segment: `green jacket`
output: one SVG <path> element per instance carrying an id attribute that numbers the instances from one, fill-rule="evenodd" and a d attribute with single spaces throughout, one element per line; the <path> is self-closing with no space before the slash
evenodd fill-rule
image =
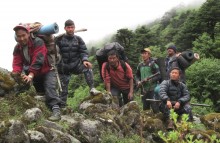
<path id="1" fill-rule="evenodd" d="M 136 82 L 142 81 L 144 79 L 158 72 L 159 72 L 159 68 L 157 64 L 151 59 L 150 59 L 148 63 L 144 63 L 144 62 L 139 63 L 137 67 L 136 78 Z M 150 82 L 145 82 L 143 85 L 143 87 L 145 91 L 153 91 L 157 84 L 157 82 L 160 78 L 160 75 L 156 75 L 158 76 L 153 77 Z"/>

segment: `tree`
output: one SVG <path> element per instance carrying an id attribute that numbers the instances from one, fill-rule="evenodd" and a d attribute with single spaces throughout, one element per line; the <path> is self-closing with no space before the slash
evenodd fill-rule
<path id="1" fill-rule="evenodd" d="M 117 41 L 124 47 L 130 47 L 131 41 L 133 37 L 133 32 L 132 31 L 127 29 L 127 28 L 123 29 L 119 29 L 117 32 L 116 36 L 115 36 Z"/>
<path id="2" fill-rule="evenodd" d="M 218 0 L 207 0 L 201 7 L 199 10 L 198 16 L 200 20 L 204 26 L 204 28 L 205 32 L 209 33 L 212 39 L 215 40 L 215 34 L 214 30 L 217 22 L 220 22 L 220 1 Z"/>

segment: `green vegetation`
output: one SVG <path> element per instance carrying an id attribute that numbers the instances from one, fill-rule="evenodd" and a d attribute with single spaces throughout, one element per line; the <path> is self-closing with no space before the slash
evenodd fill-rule
<path id="1" fill-rule="evenodd" d="M 171 119 L 173 120 L 176 127 L 176 130 L 171 131 L 167 133 L 163 133 L 162 131 L 159 131 L 158 134 L 165 143 L 174 143 L 178 142 L 183 143 L 202 143 L 206 142 L 208 143 L 208 141 L 215 143 L 213 142 L 219 143 L 220 141 L 216 136 L 215 134 L 210 135 L 206 134 L 206 139 L 195 139 L 193 134 L 189 133 L 190 129 L 194 128 L 193 127 L 193 123 L 187 121 L 188 119 L 188 115 L 184 114 L 181 117 L 181 121 L 177 121 L 178 117 L 178 116 L 174 111 L 174 109 L 171 109 Z"/>

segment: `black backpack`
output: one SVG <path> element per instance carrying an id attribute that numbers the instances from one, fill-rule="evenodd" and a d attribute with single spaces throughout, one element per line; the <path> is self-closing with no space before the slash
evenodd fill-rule
<path id="1" fill-rule="evenodd" d="M 126 74 L 126 66 L 125 62 L 129 61 L 128 60 L 127 56 L 125 54 L 124 47 L 122 46 L 117 42 L 112 42 L 107 44 L 102 48 L 96 51 L 96 59 L 98 63 L 100 76 L 103 81 L 102 73 L 101 75 L 102 64 L 105 62 L 108 62 L 107 53 L 112 50 L 116 50 L 118 52 L 120 61 L 121 64 L 123 69 L 125 72 Z M 108 63 L 107 63 L 105 68 L 106 68 L 109 73 L 110 68 Z"/>

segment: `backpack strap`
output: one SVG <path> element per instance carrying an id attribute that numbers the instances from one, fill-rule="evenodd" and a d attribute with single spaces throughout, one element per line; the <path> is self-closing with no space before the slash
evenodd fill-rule
<path id="1" fill-rule="evenodd" d="M 127 69 L 126 62 L 122 60 L 119 60 L 120 63 L 123 69 L 124 73 L 124 78 L 125 78 L 129 79 L 128 78 L 126 74 Z M 105 66 L 105 71 L 104 69 L 105 73 L 104 72 L 105 76 L 106 78 L 106 70 L 110 75 L 110 66 L 108 61 Z"/>

